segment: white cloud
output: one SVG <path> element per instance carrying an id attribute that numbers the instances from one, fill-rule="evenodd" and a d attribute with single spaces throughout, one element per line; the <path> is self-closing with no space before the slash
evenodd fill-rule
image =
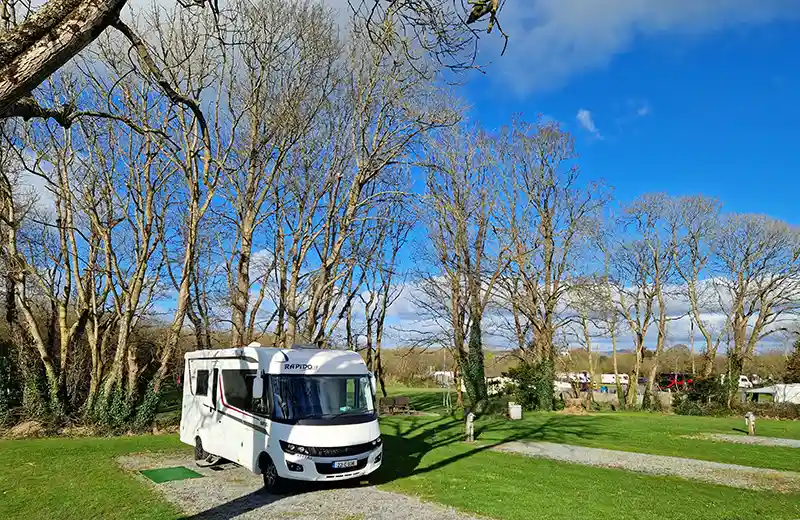
<path id="1" fill-rule="evenodd" d="M 641 117 L 644 117 L 650 114 L 650 109 L 648 105 L 640 106 L 637 110 L 637 115 Z"/>
<path id="2" fill-rule="evenodd" d="M 577 113 L 576 118 L 582 127 L 599 138 L 601 137 L 600 133 L 593 119 L 591 111 L 584 109 L 580 109 Z"/>
<path id="3" fill-rule="evenodd" d="M 701 35 L 738 25 L 756 25 L 779 19 L 800 17 L 800 7 L 796 0 L 671 0 L 667 1 L 635 0 L 591 1 L 581 0 L 520 0 L 506 3 L 499 18 L 503 28 L 511 37 L 505 56 L 498 57 L 503 41 L 499 34 L 481 35 L 482 58 L 493 60 L 491 74 L 520 94 L 559 87 L 578 74 L 602 67 L 619 55 L 631 49 L 637 40 L 643 37 Z"/>

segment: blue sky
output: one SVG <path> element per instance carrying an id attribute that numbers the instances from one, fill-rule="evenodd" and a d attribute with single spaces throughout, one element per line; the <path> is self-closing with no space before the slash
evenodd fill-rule
<path id="1" fill-rule="evenodd" d="M 578 21 L 560 22 L 558 7 L 551 6 L 550 18 L 538 16 L 540 27 L 513 33 L 506 57 L 494 56 L 497 43 L 484 35 L 485 55 L 494 58 L 485 75 L 473 74 L 460 92 L 473 107 L 471 116 L 489 127 L 502 126 L 516 112 L 532 119 L 539 113 L 558 120 L 574 133 L 582 171 L 587 178 L 602 178 L 615 188 L 616 199 L 625 201 L 645 192 L 664 191 L 673 194 L 701 193 L 721 199 L 729 211 L 766 213 L 800 225 L 796 201 L 800 180 L 800 150 L 797 131 L 800 120 L 800 75 L 797 65 L 800 54 L 800 25 L 795 17 L 799 9 L 783 2 L 762 1 L 764 9 L 746 0 L 696 1 L 710 6 L 706 21 L 677 17 L 666 29 L 647 31 L 648 16 L 658 16 L 646 7 L 632 15 L 608 15 L 613 21 L 593 21 L 570 12 Z M 621 44 L 608 44 L 606 32 L 629 34 Z M 610 10 L 625 10 L 627 4 L 643 4 L 632 0 L 605 3 Z M 554 24 L 564 42 L 551 45 L 546 37 Z M 585 124 L 590 118 L 597 132 L 592 133 L 576 119 L 582 109 Z M 763 10 L 776 9 L 765 22 Z M 524 12 L 538 12 L 539 7 L 521 8 Z M 573 42 L 563 32 L 576 31 Z M 533 1 L 532 5 L 549 4 L 550 0 Z"/>
<path id="2" fill-rule="evenodd" d="M 584 179 L 603 179 L 614 188 L 615 198 L 622 203 L 648 192 L 662 191 L 675 195 L 702 194 L 720 199 L 726 211 L 764 213 L 800 226 L 800 211 L 797 202 L 800 191 L 800 129 L 800 71 L 797 66 L 800 51 L 800 1 L 766 0 L 508 0 L 501 21 L 511 37 L 507 54 L 499 58 L 500 37 L 482 37 L 482 57 L 494 61 L 484 72 L 468 74 L 458 92 L 472 107 L 470 116 L 490 129 L 506 124 L 516 113 L 532 120 L 540 114 L 561 122 L 574 136 Z M 396 326 L 415 319 L 418 309 L 401 297 L 391 318 Z M 672 323 L 670 342 L 686 342 L 689 329 L 688 318 Z M 629 348 L 628 338 L 621 338 L 622 348 Z M 773 338 L 778 347 L 784 338 Z"/>

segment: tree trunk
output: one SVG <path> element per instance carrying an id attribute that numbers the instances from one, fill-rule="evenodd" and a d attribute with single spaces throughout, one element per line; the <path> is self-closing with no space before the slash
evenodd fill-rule
<path id="1" fill-rule="evenodd" d="M 235 277 L 235 282 L 231 288 L 232 293 L 231 297 L 232 311 L 231 320 L 232 324 L 231 331 L 231 347 L 243 347 L 248 340 L 245 325 L 249 301 L 250 282 L 249 273 L 251 260 L 253 227 L 251 215 L 247 215 L 241 225 L 242 237 Z"/>
<path id="2" fill-rule="evenodd" d="M 124 374 L 125 362 L 127 358 L 128 340 L 129 332 L 131 324 L 131 319 L 129 312 L 125 312 L 119 325 L 117 333 L 117 343 L 114 357 L 111 368 L 103 385 L 103 401 L 102 406 L 107 406 L 110 402 L 114 390 L 116 386 L 121 386 Z"/>
<path id="3" fill-rule="evenodd" d="M 643 354 L 643 338 L 641 335 L 637 334 L 635 341 L 636 342 L 635 347 L 636 355 L 633 375 L 627 395 L 627 406 L 630 408 L 635 408 L 638 400 L 638 387 Z"/>
<path id="4" fill-rule="evenodd" d="M 623 388 L 619 375 L 618 367 L 617 344 L 616 327 L 612 325 L 610 332 L 612 347 L 612 360 L 618 403 L 621 409 L 625 409 L 626 407 L 627 395 Z M 629 392 L 631 387 L 630 382 L 627 391 Z"/>
<path id="5" fill-rule="evenodd" d="M 468 347 L 467 389 L 475 413 L 480 414 L 484 408 L 488 399 L 486 386 L 484 360 L 484 356 L 482 348 L 481 316 L 473 316 L 470 323 Z"/>
<path id="6" fill-rule="evenodd" d="M 456 386 L 457 400 L 457 407 L 463 409 L 464 407 L 463 391 L 462 386 L 462 372 L 460 368 L 460 363 L 457 359 L 454 364 L 454 381 Z"/>
<path id="7" fill-rule="evenodd" d="M 93 41 L 117 18 L 127 0 L 50 0 L 24 23 L 0 37 L 0 117 L 14 116 L 16 103 L 28 95 L 46 79 Z"/>
<path id="8" fill-rule="evenodd" d="M 584 341 L 586 346 L 588 359 L 588 370 L 591 380 L 587 393 L 587 410 L 591 405 L 591 404 L 594 399 L 594 391 L 599 389 L 594 356 L 593 356 L 591 339 L 588 320 L 586 317 L 582 317 L 582 324 L 584 335 Z"/>

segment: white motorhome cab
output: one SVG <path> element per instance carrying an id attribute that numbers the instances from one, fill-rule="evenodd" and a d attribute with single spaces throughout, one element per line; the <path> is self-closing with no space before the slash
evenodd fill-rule
<path id="1" fill-rule="evenodd" d="M 200 464 L 219 458 L 227 459 L 263 476 L 268 492 L 278 489 L 285 479 L 312 481 L 342 480 L 363 477 L 378 469 L 382 460 L 382 445 L 375 406 L 375 382 L 361 357 L 356 352 L 299 348 L 277 349 L 249 346 L 243 348 L 195 351 L 186 354 L 180 434 L 181 441 L 195 447 L 195 458 Z"/>

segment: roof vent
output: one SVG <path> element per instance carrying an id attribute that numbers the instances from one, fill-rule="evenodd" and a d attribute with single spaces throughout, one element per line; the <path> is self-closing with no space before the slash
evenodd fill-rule
<path id="1" fill-rule="evenodd" d="M 319 350 L 320 348 L 318 345 L 314 344 L 297 344 L 293 345 L 292 349 L 308 349 Z"/>
<path id="2" fill-rule="evenodd" d="M 259 342 L 255 341 L 253 341 L 247 346 L 250 347 L 262 347 L 262 346 Z"/>

